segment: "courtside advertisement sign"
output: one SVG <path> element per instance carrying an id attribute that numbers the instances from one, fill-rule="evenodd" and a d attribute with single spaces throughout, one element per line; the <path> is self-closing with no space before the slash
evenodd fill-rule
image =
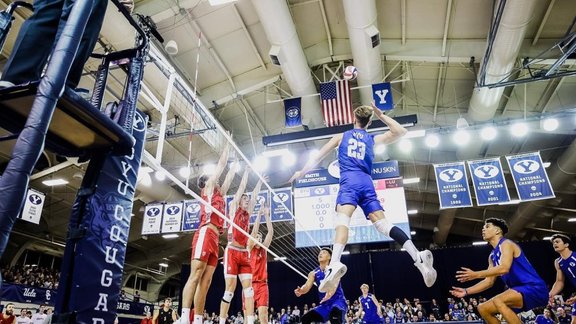
<path id="1" fill-rule="evenodd" d="M 454 162 L 456 163 L 436 164 L 434 166 L 440 203 L 440 209 L 468 207 L 472 206 L 472 201 L 468 184 L 466 167 L 464 162 Z"/>
<path id="2" fill-rule="evenodd" d="M 541 157 L 539 152 L 510 156 L 506 156 L 507 161 L 516 186 L 519 198 L 521 201 L 525 201 L 547 199 L 555 197 L 551 184 L 542 162 Z"/>
<path id="3" fill-rule="evenodd" d="M 472 161 L 468 161 L 469 168 L 474 187 L 478 207 L 480 206 L 505 203 L 510 201 L 510 198 L 502 168 L 500 158 L 491 158 L 493 159 L 488 159 Z"/>

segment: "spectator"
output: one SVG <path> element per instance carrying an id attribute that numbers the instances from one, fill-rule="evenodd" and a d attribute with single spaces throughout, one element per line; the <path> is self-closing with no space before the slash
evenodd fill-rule
<path id="1" fill-rule="evenodd" d="M 133 301 L 136 302 L 140 302 L 140 298 L 141 298 L 139 291 L 135 291 L 133 298 Z"/>
<path id="2" fill-rule="evenodd" d="M 47 316 L 46 312 L 46 308 L 44 305 L 40 305 L 40 306 L 37 313 L 32 316 L 32 323 L 37 324 L 43 324 Z"/>
<path id="3" fill-rule="evenodd" d="M 537 316 L 536 317 L 535 323 L 538 324 L 554 324 L 555 322 L 553 318 L 552 319 L 552 314 L 550 310 L 547 308 L 545 308 L 543 312 L 544 313 Z"/>
<path id="4" fill-rule="evenodd" d="M 127 299 L 126 292 L 122 289 L 120 293 L 120 298 L 121 300 L 125 300 Z"/>
<path id="5" fill-rule="evenodd" d="M 4 308 L 2 313 L 0 315 L 0 323 L 9 323 L 7 324 L 15 323 L 16 318 L 14 314 L 14 306 L 12 303 L 8 303 Z"/>
<path id="6" fill-rule="evenodd" d="M 287 324 L 289 320 L 288 314 L 286 313 L 286 309 L 282 308 L 281 311 L 281 313 L 279 315 L 279 320 L 281 324 Z"/>

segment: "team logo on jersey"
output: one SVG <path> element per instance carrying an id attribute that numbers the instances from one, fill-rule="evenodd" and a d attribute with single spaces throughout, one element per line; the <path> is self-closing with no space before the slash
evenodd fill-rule
<path id="1" fill-rule="evenodd" d="M 283 203 L 287 201 L 289 197 L 290 196 L 286 193 L 279 193 L 274 196 L 273 199 L 276 203 Z"/>
<path id="2" fill-rule="evenodd" d="M 176 215 L 180 212 L 180 207 L 176 206 L 170 206 L 166 208 L 166 213 L 171 216 Z"/>
<path id="3" fill-rule="evenodd" d="M 440 172 L 439 176 L 442 181 L 447 182 L 455 182 L 460 180 L 463 178 L 464 174 L 461 170 L 451 168 L 453 169 L 447 169 Z"/>
<path id="4" fill-rule="evenodd" d="M 160 208 L 154 207 L 151 208 L 150 207 L 146 213 L 147 216 L 152 217 L 159 216 L 161 211 Z"/>
<path id="5" fill-rule="evenodd" d="M 321 187 L 316 188 L 314 189 L 314 193 L 320 195 L 325 193 L 325 189 Z"/>
<path id="6" fill-rule="evenodd" d="M 478 167 L 474 169 L 474 173 L 476 177 L 483 179 L 489 179 L 495 177 L 499 174 L 499 170 L 496 166 L 490 165 L 484 165 Z"/>
<path id="7" fill-rule="evenodd" d="M 196 213 L 200 212 L 201 208 L 200 204 L 194 203 L 190 204 L 189 203 L 186 209 L 186 212 L 189 213 Z"/>
<path id="8" fill-rule="evenodd" d="M 358 132 L 354 132 L 353 135 L 354 138 L 359 139 L 363 139 L 364 137 L 364 133 Z"/>
<path id="9" fill-rule="evenodd" d="M 36 194 L 31 194 L 28 199 L 29 199 L 30 202 L 35 205 L 38 205 L 42 203 L 42 197 Z"/>
<path id="10" fill-rule="evenodd" d="M 134 117 L 133 128 L 135 131 L 140 132 L 144 131 L 146 127 L 146 120 L 141 114 L 137 112 Z"/>
<path id="11" fill-rule="evenodd" d="M 530 174 L 535 172 L 540 169 L 540 165 L 537 161 L 531 160 L 523 160 L 516 162 L 513 167 L 514 170 L 519 173 L 524 174 Z"/>
<path id="12" fill-rule="evenodd" d="M 570 267 L 575 267 L 576 265 L 576 263 L 572 262 L 570 262 Z"/>

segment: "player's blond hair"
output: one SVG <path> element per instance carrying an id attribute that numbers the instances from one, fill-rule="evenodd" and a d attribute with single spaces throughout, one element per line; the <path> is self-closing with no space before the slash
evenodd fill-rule
<path id="1" fill-rule="evenodd" d="M 372 118 L 373 114 L 373 110 L 371 106 L 362 105 L 354 109 L 354 114 L 356 118 L 360 124 L 361 127 L 365 127 Z"/>

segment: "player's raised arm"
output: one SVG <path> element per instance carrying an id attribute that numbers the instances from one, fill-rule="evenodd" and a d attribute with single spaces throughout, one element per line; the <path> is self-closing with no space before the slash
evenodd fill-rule
<path id="1" fill-rule="evenodd" d="M 299 297 L 309 292 L 314 283 L 314 271 L 311 271 L 308 275 L 308 276 L 307 280 L 305 284 L 296 288 L 294 291 L 294 292 L 297 297 Z"/>
<path id="2" fill-rule="evenodd" d="M 468 295 L 472 294 L 476 294 L 481 292 L 492 287 L 495 281 L 496 276 L 488 276 L 481 281 L 474 285 L 468 288 L 453 287 L 453 290 L 449 291 L 456 297 L 461 298 Z M 457 272 L 456 278 L 461 282 L 467 281 L 469 280 L 462 280 L 462 274 L 473 271 L 467 268 L 462 268 L 463 270 Z M 493 263 L 490 257 L 488 259 L 488 271 L 494 268 Z"/>
<path id="3" fill-rule="evenodd" d="M 235 164 L 240 163 L 237 159 L 230 167 L 227 173 L 224 181 L 221 187 L 221 191 L 223 195 L 226 195 L 235 176 L 236 172 L 235 168 Z"/>
<path id="4" fill-rule="evenodd" d="M 309 171 L 315 168 L 328 154 L 339 145 L 342 139 L 343 134 L 338 134 L 334 136 L 322 147 L 317 155 L 310 158 L 303 168 L 295 173 L 289 181 L 291 183 L 305 174 Z"/>
<path id="5" fill-rule="evenodd" d="M 234 196 L 233 200 L 230 205 L 231 206 L 230 211 L 231 209 L 232 213 L 236 212 L 236 210 L 240 205 L 240 200 L 245 191 L 248 179 L 249 171 L 248 167 L 246 165 L 240 184 L 236 193 Z"/>
<path id="6" fill-rule="evenodd" d="M 253 190 L 251 198 L 249 202 L 248 208 L 247 210 L 249 215 L 251 215 L 258 200 L 258 196 L 261 189 L 262 183 L 263 183 L 261 179 L 259 179 Z M 268 177 L 264 177 L 266 181 L 267 179 L 268 181 Z"/>
<path id="7" fill-rule="evenodd" d="M 274 231 L 273 226 L 271 220 L 271 212 L 269 206 L 265 206 L 263 211 L 263 212 L 265 216 L 267 229 L 267 234 L 265 238 L 264 237 L 263 245 L 267 248 L 269 247 L 273 238 Z"/>
<path id="8" fill-rule="evenodd" d="M 374 142 L 377 144 L 388 144 L 392 143 L 396 141 L 407 133 L 407 130 L 396 121 L 392 118 L 387 116 L 379 109 L 374 105 L 373 101 L 371 105 L 373 110 L 376 117 L 383 122 L 389 127 L 389 131 L 383 134 L 377 135 L 374 138 Z"/>

